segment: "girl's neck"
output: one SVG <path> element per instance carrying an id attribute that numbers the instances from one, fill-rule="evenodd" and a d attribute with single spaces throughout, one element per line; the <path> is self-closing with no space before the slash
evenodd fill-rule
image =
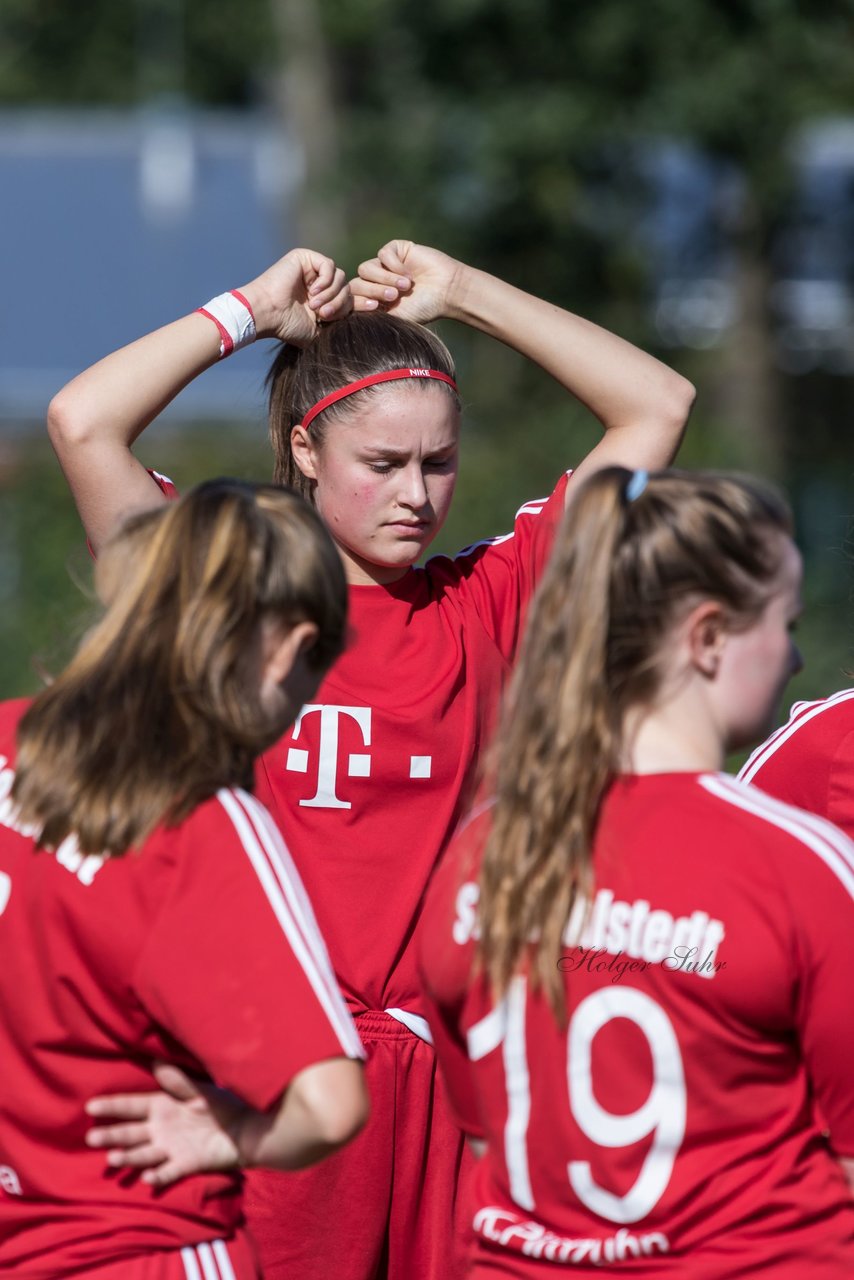
<path id="1" fill-rule="evenodd" d="M 387 568 L 382 566 L 366 565 L 351 565 L 350 561 L 345 561 L 345 573 L 348 586 L 390 586 L 404 578 L 409 571 L 410 567 L 398 568 Z"/>
<path id="2" fill-rule="evenodd" d="M 725 745 L 708 709 L 686 691 L 686 696 L 676 698 L 666 704 L 652 708 L 634 708 L 628 712 L 624 724 L 622 771 L 640 774 L 711 771 L 722 769 L 725 756 Z"/>
<path id="3" fill-rule="evenodd" d="M 368 586 L 372 585 L 387 586 L 401 580 L 408 573 L 411 566 L 386 566 L 374 564 L 355 555 L 339 543 L 336 543 L 344 565 L 346 579 L 349 586 Z"/>

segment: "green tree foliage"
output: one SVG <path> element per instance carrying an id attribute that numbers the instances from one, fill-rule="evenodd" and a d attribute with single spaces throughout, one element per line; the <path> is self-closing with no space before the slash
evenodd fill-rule
<path id="1" fill-rule="evenodd" d="M 655 341 L 646 326 L 647 263 L 635 232 L 647 195 L 634 160 L 639 144 L 661 137 L 684 138 L 736 166 L 744 181 L 739 215 L 728 228 L 736 260 L 737 321 L 723 350 L 708 361 L 694 360 L 703 397 L 719 416 L 731 459 L 788 478 L 795 427 L 785 386 L 774 365 L 767 306 L 770 280 L 769 253 L 794 179 L 787 150 L 796 128 L 812 117 L 849 110 L 854 79 L 854 3 L 850 0 L 645 0 L 436 0 L 428 6 L 409 0 L 321 0 L 348 122 L 342 153 L 351 203 L 352 238 L 365 253 L 389 234 L 434 237 L 449 249 L 592 316 L 643 342 Z"/>
<path id="2" fill-rule="evenodd" d="M 784 148 L 795 126 L 813 115 L 849 109 L 854 71 L 854 0 L 571 0 L 302 0 L 305 8 L 317 7 L 326 34 L 341 135 L 343 169 L 330 177 L 329 199 L 348 204 L 351 236 L 362 254 L 402 228 L 521 280 L 550 281 L 556 301 L 636 292 L 644 265 L 619 242 L 638 207 L 637 176 L 628 162 L 627 141 L 657 135 L 681 135 L 737 162 L 748 176 L 754 214 L 749 223 L 758 248 L 764 248 L 789 177 Z M 236 105 L 253 99 L 287 57 L 287 30 L 275 35 L 274 0 L 135 0 L 121 5 L 109 0 L 2 0 L 0 7 L 0 103 L 132 103 L 160 93 L 181 93 L 202 104 Z"/>
<path id="3" fill-rule="evenodd" d="M 436 0 L 428 6 L 409 0 L 321 0 L 329 37 L 337 55 L 341 101 L 350 113 L 350 155 L 364 207 L 455 226 L 461 249 L 475 247 L 506 268 L 509 253 L 546 277 L 566 274 L 565 250 L 579 256 L 579 233 L 588 234 L 587 178 L 615 144 L 650 135 L 682 135 L 741 164 L 759 201 L 771 204 L 785 182 L 784 148 L 794 126 L 811 115 L 849 109 L 854 68 L 854 4 L 849 0 L 690 0 L 645 0 L 572 0 Z M 596 230 L 609 234 L 608 218 Z"/>
<path id="4" fill-rule="evenodd" d="M 0 104 L 92 105 L 134 105 L 156 95 L 186 95 L 190 100 L 205 104 L 243 105 L 257 97 L 274 56 L 268 0 L 242 0 L 239 6 L 219 0 L 79 0 L 0 0 Z"/>

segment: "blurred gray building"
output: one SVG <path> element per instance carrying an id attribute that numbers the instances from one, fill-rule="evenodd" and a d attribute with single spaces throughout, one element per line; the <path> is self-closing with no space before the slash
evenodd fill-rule
<path id="1" fill-rule="evenodd" d="M 778 367 L 788 375 L 819 371 L 848 375 L 854 372 L 854 118 L 832 118 L 806 124 L 794 134 L 788 153 L 790 187 L 779 211 L 777 231 L 770 246 L 768 316 Z M 737 261 L 733 251 L 733 232 L 741 220 L 745 193 L 740 172 L 687 141 L 659 138 L 639 149 L 633 161 L 647 199 L 634 231 L 646 257 L 653 323 L 663 346 L 705 348 L 721 342 L 738 317 Z"/>
<path id="2" fill-rule="evenodd" d="M 0 344 L 0 433 L 7 435 L 43 424 L 47 404 L 56 390 L 84 367 L 124 343 L 199 306 L 214 294 L 247 282 L 291 245 L 289 212 L 302 177 L 298 154 L 270 119 L 258 115 L 159 108 L 133 114 L 98 111 L 17 111 L 0 113 L 0 274 L 5 302 Z M 255 418 L 263 400 L 261 386 L 271 344 L 261 343 L 195 381 L 169 410 L 172 417 Z"/>
<path id="3" fill-rule="evenodd" d="M 792 141 L 791 160 L 796 180 L 791 209 L 774 248 L 775 283 L 771 296 L 779 363 L 785 372 L 797 374 L 819 369 L 848 376 L 854 372 L 854 118 L 830 119 L 801 129 Z"/>

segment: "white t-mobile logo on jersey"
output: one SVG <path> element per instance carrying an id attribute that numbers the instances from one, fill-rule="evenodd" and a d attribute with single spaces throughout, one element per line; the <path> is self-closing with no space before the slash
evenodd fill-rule
<path id="1" fill-rule="evenodd" d="M 336 792 L 339 757 L 339 724 L 342 716 L 348 717 L 356 722 L 360 729 L 364 746 L 371 747 L 372 709 L 367 707 L 353 707 L 322 704 L 308 704 L 303 707 L 294 727 L 292 741 L 299 739 L 304 719 L 312 713 L 320 713 L 318 777 L 316 793 L 312 798 L 299 800 L 300 806 L 350 809 L 351 802 L 340 799 Z M 428 780 L 432 777 L 433 757 L 421 754 L 403 758 L 403 768 L 408 769 L 409 779 Z M 365 752 L 354 752 L 347 755 L 346 773 L 350 777 L 367 778 L 371 776 L 372 756 Z M 288 751 L 285 767 L 290 772 L 309 773 L 310 754 L 307 749 L 291 746 Z"/>
<path id="2" fill-rule="evenodd" d="M 338 761 L 339 720 L 341 716 L 347 716 L 356 722 L 361 732 L 363 742 L 366 747 L 371 746 L 371 708 L 308 704 L 303 707 L 294 727 L 292 741 L 298 741 L 305 717 L 314 713 L 320 714 L 319 759 L 316 793 L 312 798 L 299 800 L 300 806 L 350 809 L 351 802 L 340 799 L 336 793 Z M 371 757 L 365 753 L 350 753 L 347 758 L 347 774 L 351 777 L 370 777 Z M 307 750 L 291 747 L 288 752 L 286 768 L 294 772 L 308 772 L 309 754 Z"/>

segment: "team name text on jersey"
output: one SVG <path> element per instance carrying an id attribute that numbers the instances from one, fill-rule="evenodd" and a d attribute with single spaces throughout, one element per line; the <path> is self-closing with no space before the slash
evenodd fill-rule
<path id="1" fill-rule="evenodd" d="M 538 1222 L 523 1219 L 505 1209 L 489 1206 L 478 1211 L 473 1222 L 474 1229 L 486 1238 L 506 1247 L 512 1247 L 527 1256 L 571 1264 L 588 1261 L 594 1263 L 621 1261 L 629 1257 L 651 1256 L 654 1252 L 668 1253 L 670 1248 L 668 1238 L 659 1232 L 636 1235 L 622 1227 L 614 1236 L 603 1238 L 569 1238 L 556 1235 Z"/>
<path id="2" fill-rule="evenodd" d="M 716 961 L 718 949 L 725 936 L 724 924 L 701 910 L 677 918 L 664 909 L 653 910 L 649 901 L 640 898 L 631 903 L 617 899 L 611 890 L 602 888 L 597 893 L 590 911 L 587 898 L 579 897 L 575 902 L 563 938 L 565 946 L 618 956 L 623 955 L 648 963 L 660 963 L 673 972 L 693 973 L 700 977 L 713 978 L 724 964 Z M 456 899 L 456 917 L 452 929 L 453 940 L 461 945 L 478 938 L 477 909 L 480 888 L 475 882 L 466 882 L 459 888 Z"/>
<path id="3" fill-rule="evenodd" d="M 71 834 L 62 841 L 55 851 L 56 860 L 85 886 L 91 885 L 95 875 L 107 859 L 104 855 L 83 855 L 79 849 L 76 836 Z M 37 825 L 20 823 L 17 811 L 11 797 L 11 792 L 16 775 L 8 765 L 8 759 L 0 755 L 0 824 L 28 839 L 36 839 L 40 833 Z M 2 887 L 0 887 L 0 899 L 2 899 Z M 6 906 L 4 901 L 0 911 Z M 6 902 L 9 895 L 7 891 Z"/>

